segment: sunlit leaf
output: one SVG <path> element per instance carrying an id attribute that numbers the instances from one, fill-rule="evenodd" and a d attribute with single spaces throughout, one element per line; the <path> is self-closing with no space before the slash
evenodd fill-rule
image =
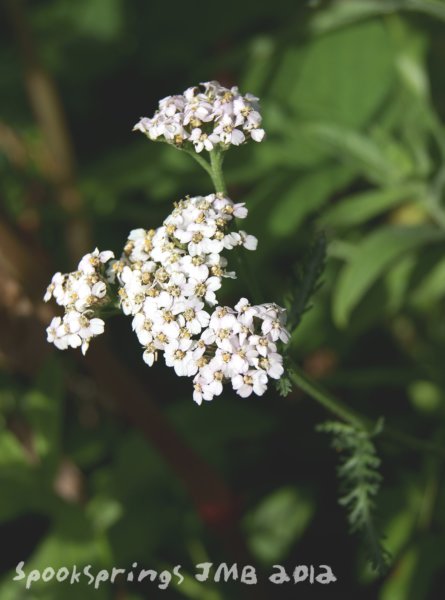
<path id="1" fill-rule="evenodd" d="M 354 225 L 358 225 L 381 214 L 406 201 L 411 201 L 422 196 L 425 191 L 423 184 L 410 183 L 393 187 L 373 190 L 351 195 L 339 201 L 333 206 L 324 211 L 320 218 L 321 224 L 335 227 L 345 227 Z"/>
<path id="2" fill-rule="evenodd" d="M 272 86 L 272 93 L 299 115 L 306 119 L 317 120 L 321 118 L 345 126 L 356 127 L 364 124 L 384 98 L 391 81 L 393 66 L 393 53 L 390 40 L 383 26 L 376 21 L 364 23 L 323 36 L 314 39 L 304 50 L 292 48 L 287 49 Z"/>
<path id="3" fill-rule="evenodd" d="M 338 326 L 345 326 L 352 311 L 364 295 L 378 278 L 389 268 L 394 261 L 408 251 L 432 243 L 445 240 L 445 233 L 431 226 L 413 227 L 395 227 L 387 226 L 376 231 L 365 237 L 357 247 L 351 260 L 343 268 L 339 276 L 333 297 L 333 317 Z"/>
<path id="4" fill-rule="evenodd" d="M 350 181 L 355 173 L 347 167 L 336 165 L 328 165 L 300 177 L 279 198 L 269 223 L 270 232 L 277 236 L 285 236 L 295 231 L 307 216 L 319 210 L 324 203 L 337 191 L 341 189 Z"/>
<path id="5" fill-rule="evenodd" d="M 350 129 L 327 123 L 309 123 L 305 129 L 311 135 L 321 144 L 330 151 L 331 155 L 335 156 L 351 168 L 355 169 L 363 174 L 369 180 L 382 185 L 389 185 L 401 181 L 406 175 L 405 165 L 400 165 L 398 160 L 390 160 L 390 157 L 385 155 L 385 146 L 379 144 L 370 137 Z"/>
<path id="6" fill-rule="evenodd" d="M 312 24 L 313 31 L 317 33 L 322 33 L 360 21 L 375 16 L 390 14 L 399 11 L 411 11 L 423 13 L 441 20 L 445 20 L 445 7 L 442 0 L 364 0 L 357 1 L 350 0 L 337 0 L 328 10 L 322 11 L 314 17 Z"/>

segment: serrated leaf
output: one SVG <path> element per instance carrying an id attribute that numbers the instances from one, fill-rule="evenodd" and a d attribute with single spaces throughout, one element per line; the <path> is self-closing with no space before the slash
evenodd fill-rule
<path id="1" fill-rule="evenodd" d="M 410 227 L 401 227 L 387 226 L 372 233 L 362 240 L 360 244 L 356 246 L 350 262 L 343 267 L 333 294 L 333 317 L 336 324 L 340 327 L 345 327 L 352 311 L 370 288 L 383 273 L 400 257 L 408 251 L 421 247 L 428 244 L 445 240 L 445 233 L 432 226 Z"/>
<path id="2" fill-rule="evenodd" d="M 276 386 L 277 390 L 281 396 L 286 397 L 291 392 L 292 388 L 292 383 L 288 377 L 284 376 L 283 376 L 276 382 Z"/>
<path id="3" fill-rule="evenodd" d="M 367 545 L 371 565 L 378 573 L 382 574 L 387 570 L 389 558 L 387 550 L 382 546 L 380 533 L 375 529 L 374 518 L 375 498 L 378 493 L 382 477 L 378 469 L 381 463 L 371 438 L 382 431 L 383 420 L 379 419 L 373 433 L 354 427 L 347 423 L 330 421 L 317 426 L 317 430 L 332 435 L 331 446 L 341 453 L 340 462 L 337 472 L 339 478 L 341 495 L 339 502 L 347 511 L 351 532 L 361 532 Z"/>

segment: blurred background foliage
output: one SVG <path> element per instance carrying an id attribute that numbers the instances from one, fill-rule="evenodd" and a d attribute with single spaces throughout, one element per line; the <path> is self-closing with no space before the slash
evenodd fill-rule
<path id="1" fill-rule="evenodd" d="M 265 300 L 282 302 L 294 267 L 300 263 L 316 231 L 325 230 L 329 256 L 321 287 L 291 340 L 291 354 L 309 374 L 365 415 L 444 446 L 445 333 L 445 148 L 444 3 L 440 0 L 360 0 L 199 3 L 108 0 L 30 0 L 24 5 L 12 0 L 1 4 L 0 34 L 0 263 L 1 301 L 0 348 L 0 595 L 1 599 L 112 598 L 130 600 L 155 597 L 218 600 L 246 597 L 247 585 L 200 585 L 191 578 L 160 593 L 155 584 L 133 585 L 122 581 L 99 588 L 37 583 L 29 593 L 11 579 L 16 563 L 26 560 L 26 569 L 91 564 L 95 569 L 138 565 L 160 569 L 179 564 L 191 575 L 197 562 L 231 563 L 238 559 L 211 528 L 158 445 L 113 410 L 115 401 L 87 365 L 94 358 L 41 352 L 45 326 L 36 307 L 47 283 L 35 275 L 71 270 L 84 250 L 83 241 L 119 252 L 130 228 L 158 226 L 174 201 L 186 195 L 211 193 L 211 183 L 188 156 L 130 131 L 140 116 L 151 116 L 160 98 L 212 78 L 260 96 L 268 140 L 230 151 L 224 166 L 232 198 L 249 205 L 247 229 L 261 240 L 251 262 Z M 264 397 L 242 400 L 229 393 L 202 408 L 193 405 L 190 383 L 174 377 L 161 364 L 147 370 L 126 319 L 109 322 L 105 339 L 118 361 L 145 389 L 187 445 L 218 473 L 238 498 L 241 534 L 255 564 L 267 574 L 273 564 L 330 564 L 339 581 L 329 586 L 266 587 L 263 597 L 294 597 L 296 589 L 306 597 L 437 600 L 445 588 L 445 496 L 441 458 L 375 438 L 384 482 L 377 501 L 378 522 L 392 559 L 389 573 L 380 577 L 370 570 L 360 540 L 349 534 L 345 511 L 338 505 L 337 458 L 315 426 L 327 417 L 323 410 L 297 389 L 284 399 L 271 390 Z M 227 286 L 227 303 L 246 293 L 243 280 Z M 18 263 L 24 274 L 17 289 L 13 275 Z"/>

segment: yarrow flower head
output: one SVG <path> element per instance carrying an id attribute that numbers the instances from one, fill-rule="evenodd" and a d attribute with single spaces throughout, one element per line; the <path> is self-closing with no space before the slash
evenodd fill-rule
<path id="1" fill-rule="evenodd" d="M 243 204 L 235 204 L 221 193 L 182 199 L 157 230 L 138 229 L 131 231 L 120 260 L 111 262 L 108 271 L 108 280 L 118 282 L 121 308 L 125 314 L 133 316 L 133 328 L 144 349 L 143 359 L 151 366 L 160 350 L 169 353 L 174 345 L 177 356 L 190 349 L 192 336 L 198 335 L 208 324 L 210 316 L 205 307 L 217 305 L 216 293 L 221 287 L 223 277 L 235 278 L 235 273 L 227 270 L 227 260 L 221 253 L 238 245 L 251 248 L 256 246 L 257 239 L 245 232 L 237 233 L 235 239 L 228 226 L 235 216 L 242 218 L 247 217 L 247 210 Z"/>
<path id="2" fill-rule="evenodd" d="M 84 354 L 92 338 L 104 332 L 104 321 L 94 315 L 116 296 L 123 313 L 132 317 L 132 327 L 143 349 L 143 359 L 150 367 L 162 352 L 167 366 L 172 367 L 178 376 L 193 377 L 194 399 L 198 404 L 221 394 L 225 383 L 230 383 L 238 395 L 246 397 L 253 393 L 263 395 L 269 379 L 279 379 L 283 372 L 283 360 L 276 345 L 289 340 L 289 334 L 285 328 L 285 310 L 274 304 L 252 305 L 243 297 L 234 308 L 218 306 L 216 294 L 221 287 L 223 278 L 236 278 L 235 272 L 227 270 L 227 259 L 221 254 L 240 245 L 253 251 L 257 245 L 256 238 L 241 230 L 234 232 L 229 229 L 234 217 L 242 219 L 249 213 L 243 203 L 235 203 L 223 194 L 211 194 L 206 196 L 188 197 L 177 203 L 160 228 L 148 230 L 140 228 L 130 232 L 120 260 L 115 260 L 112 252 L 95 251 L 81 258 L 77 271 L 67 274 L 56 273 L 44 296 L 46 301 L 53 297 L 65 308 L 65 316 L 54 318 L 47 330 L 48 340 L 61 349 L 81 347 Z"/>
<path id="3" fill-rule="evenodd" d="M 247 397 L 254 393 L 261 396 L 266 390 L 269 378 L 279 379 L 284 372 L 282 355 L 278 352 L 276 341 L 280 339 L 287 344 L 290 336 L 285 327 L 285 310 L 274 304 L 251 305 L 246 298 L 242 298 L 234 308 L 218 306 L 210 317 L 209 325 L 203 332 L 195 347 L 204 348 L 198 360 L 192 354 L 190 358 L 191 364 L 189 370 L 196 372 L 194 379 L 194 400 L 199 404 L 204 400 L 211 400 L 222 393 L 223 383 L 229 382 L 240 397 Z M 264 332 L 267 323 L 274 324 L 270 329 L 267 325 L 268 332 Z M 278 336 L 271 334 L 272 329 Z"/>
<path id="4" fill-rule="evenodd" d="M 96 248 L 93 252 L 86 255 L 80 260 L 77 271 L 66 274 L 56 273 L 46 291 L 44 298 L 45 303 L 53 297 L 59 305 L 65 307 L 65 313 L 63 317 L 54 317 L 47 330 L 47 340 L 63 351 L 69 347 L 75 348 L 80 347 L 84 355 L 87 350 L 91 339 L 104 332 L 104 321 L 94 316 L 110 301 L 109 286 L 105 276 L 105 264 L 115 256 L 111 251 L 101 252 Z"/>
<path id="5" fill-rule="evenodd" d="M 265 133 L 261 126 L 262 119 L 259 109 L 258 98 L 251 94 L 241 95 L 237 87 L 227 88 L 212 80 L 189 88 L 182 94 L 169 96 L 161 100 L 157 110 L 152 118 L 142 117 L 133 129 L 144 133 L 152 140 L 161 140 L 177 146 L 192 149 L 198 153 L 215 149 L 225 150 L 232 146 L 238 146 L 251 139 L 259 143 L 263 140 Z"/>

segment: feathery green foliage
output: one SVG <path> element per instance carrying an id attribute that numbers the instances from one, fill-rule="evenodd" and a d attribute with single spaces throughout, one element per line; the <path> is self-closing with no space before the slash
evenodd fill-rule
<path id="1" fill-rule="evenodd" d="M 321 286 L 321 276 L 324 270 L 326 255 L 326 239 L 324 233 L 320 231 L 315 238 L 306 256 L 300 265 L 295 267 L 292 279 L 289 286 L 289 291 L 283 300 L 288 312 L 288 329 L 292 332 L 299 324 L 304 313 L 308 311 L 311 307 L 309 303 L 311 298 Z"/>
<path id="2" fill-rule="evenodd" d="M 292 277 L 289 283 L 288 291 L 284 298 L 283 303 L 287 310 L 287 328 L 292 333 L 300 323 L 303 316 L 311 307 L 309 303 L 311 298 L 321 286 L 321 277 L 325 267 L 326 251 L 326 239 L 324 233 L 320 232 L 316 236 L 305 257 L 301 264 L 297 265 L 294 269 Z M 291 391 L 293 386 L 290 376 L 290 367 L 287 365 L 285 372 L 286 374 L 276 381 L 276 389 L 281 396 L 286 397 Z"/>
<path id="3" fill-rule="evenodd" d="M 291 381 L 287 376 L 288 375 L 283 375 L 280 379 L 276 381 L 276 388 L 279 394 L 284 397 L 288 396 L 292 389 L 293 385 Z"/>
<path id="4" fill-rule="evenodd" d="M 382 420 L 378 423 L 373 434 L 345 423 L 334 421 L 330 421 L 317 426 L 317 431 L 328 433 L 332 435 L 332 445 L 341 455 L 341 461 L 338 470 L 341 497 L 338 502 L 346 508 L 351 531 L 362 534 L 372 567 L 381 575 L 387 570 L 389 560 L 389 554 L 382 545 L 381 536 L 377 530 L 374 522 L 375 500 L 379 490 L 382 479 L 379 469 L 381 462 L 377 454 L 372 438 L 382 431 Z"/>

